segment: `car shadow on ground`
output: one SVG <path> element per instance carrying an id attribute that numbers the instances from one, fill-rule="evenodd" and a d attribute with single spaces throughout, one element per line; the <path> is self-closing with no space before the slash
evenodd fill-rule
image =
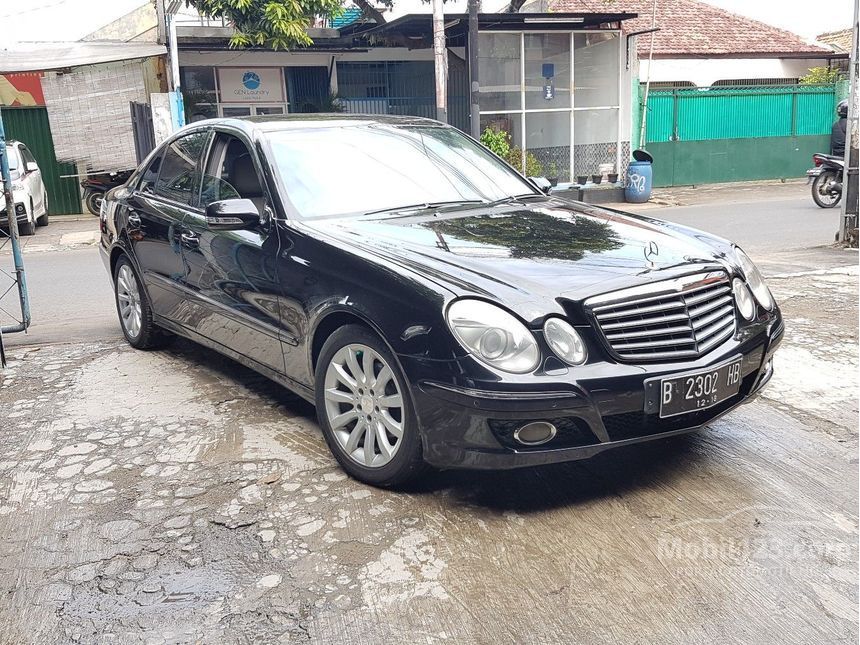
<path id="1" fill-rule="evenodd" d="M 621 497 L 631 491 L 654 486 L 671 487 L 673 480 L 693 470 L 706 469 L 707 452 L 700 449 L 708 432 L 707 427 L 694 433 L 610 450 L 588 459 L 557 464 L 498 471 L 460 470 L 441 471 L 432 469 L 414 483 L 399 492 L 420 497 L 446 498 L 460 504 L 472 504 L 494 512 L 514 511 L 523 514 L 588 503 L 595 500 Z M 169 351 L 176 357 L 206 368 L 225 380 L 239 383 L 264 401 L 283 408 L 286 416 L 305 420 L 324 445 L 324 440 L 316 422 L 316 411 L 313 405 L 271 380 L 214 351 L 184 339 L 179 339 Z M 331 466 L 338 465 L 332 455 Z"/>

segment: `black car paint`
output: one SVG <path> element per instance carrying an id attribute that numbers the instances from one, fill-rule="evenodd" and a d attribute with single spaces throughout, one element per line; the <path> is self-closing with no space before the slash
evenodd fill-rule
<path id="1" fill-rule="evenodd" d="M 110 269 L 118 253 L 128 253 L 139 271 L 160 325 L 222 352 L 313 400 L 314 360 L 325 336 L 343 323 L 358 320 L 375 330 L 391 348 L 408 380 L 419 421 L 425 458 L 436 466 L 504 468 L 583 458 L 612 446 L 690 431 L 747 399 L 770 378 L 768 363 L 783 333 L 780 312 L 758 309 L 753 322 L 739 321 L 737 334 L 700 358 L 673 363 L 631 364 L 616 361 L 581 303 L 586 297 L 626 287 L 714 269 L 732 272 L 730 242 L 667 222 L 534 194 L 511 203 L 392 215 L 306 221 L 296 218 L 270 163 L 262 133 L 299 120 L 283 118 L 228 120 L 196 126 L 227 132 L 241 138 L 253 152 L 274 215 L 250 230 L 211 232 L 198 205 L 183 206 L 135 191 L 140 169 L 125 186 L 109 193 L 100 247 Z M 450 301 L 465 296 L 484 298 L 505 306 L 535 332 L 544 358 L 534 373 L 518 375 L 501 372 L 474 359 L 454 340 L 443 317 Z M 691 415 L 684 427 L 658 422 L 647 409 L 646 379 L 714 365 L 740 353 L 745 356 L 741 394 L 717 410 Z M 509 446 L 488 428 L 490 420 L 561 419 L 586 422 L 594 441 L 586 445 L 529 449 Z M 590 356 L 587 364 L 573 369 L 554 357 L 542 337 L 541 326 L 548 315 L 565 316 L 582 334 Z M 607 430 L 608 419 L 641 413 L 644 425 L 640 436 L 617 439 Z M 313 115 L 302 120 L 322 123 L 355 122 L 355 117 Z M 661 250 L 656 265 L 644 258 L 644 245 L 655 240 Z M 436 124 L 427 120 L 380 117 L 372 122 Z M 140 226 L 128 221 L 133 212 L 142 218 Z"/>

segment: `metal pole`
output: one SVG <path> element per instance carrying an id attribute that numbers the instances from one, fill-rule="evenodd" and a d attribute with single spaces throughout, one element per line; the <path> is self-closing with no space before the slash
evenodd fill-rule
<path id="1" fill-rule="evenodd" d="M 6 139 L 2 116 L 2 110 L 0 110 L 0 175 L 2 179 L 9 233 L 11 242 L 16 278 L 23 321 L 19 324 L 2 328 L 3 333 L 26 331 L 30 324 L 30 316 L 29 303 L 22 255 L 19 243 L 19 235 L 12 189 L 12 184 L 6 148 Z"/>
<path id="2" fill-rule="evenodd" d="M 639 148 L 646 148 L 645 138 L 646 134 L 647 108 L 648 99 L 650 87 L 650 80 L 653 62 L 654 41 L 656 30 L 656 16 L 657 0 L 653 0 L 652 7 L 652 14 L 649 53 L 648 61 L 649 61 L 648 73 L 646 77 L 645 91 L 642 108 L 639 143 Z"/>
<path id="3" fill-rule="evenodd" d="M 480 123 L 479 92 L 479 56 L 478 15 L 480 8 L 480 0 L 468 0 L 468 58 L 470 85 L 470 133 L 475 139 L 479 139 L 481 134 Z"/>
<path id="4" fill-rule="evenodd" d="M 443 6 L 443 0 L 432 0 L 433 41 L 434 45 L 436 100 L 437 119 L 444 123 L 448 123 L 447 106 L 447 87 L 448 67 Z"/>
<path id="5" fill-rule="evenodd" d="M 841 208 L 840 228 L 838 237 L 841 242 L 849 241 L 851 230 L 858 227 L 858 183 L 860 179 L 858 168 L 860 161 L 858 151 L 858 141 L 860 141 L 860 132 L 858 126 L 858 90 L 858 76 L 860 72 L 858 33 L 858 2 L 855 0 L 854 5 L 852 48 L 850 56 L 849 73 L 849 92 L 846 136 L 845 141 L 843 183 L 843 197 Z"/>

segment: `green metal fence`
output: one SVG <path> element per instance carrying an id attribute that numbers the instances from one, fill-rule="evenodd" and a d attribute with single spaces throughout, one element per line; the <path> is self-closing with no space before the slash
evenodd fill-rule
<path id="1" fill-rule="evenodd" d="M 39 166 L 48 194 L 49 209 L 51 214 L 81 213 L 81 203 L 78 180 L 74 178 L 62 178 L 63 175 L 72 175 L 76 173 L 74 164 L 60 163 L 56 159 L 47 111 L 45 107 L 2 107 L 2 114 L 7 138 L 17 140 L 26 144 L 33 154 Z"/>
<path id="2" fill-rule="evenodd" d="M 836 85 L 786 85 L 781 86 L 729 86 L 702 88 L 657 89 L 650 92 L 647 108 L 647 148 L 654 158 L 654 186 L 665 186 L 802 176 L 811 163 L 811 153 L 829 151 L 829 134 L 835 118 Z"/>

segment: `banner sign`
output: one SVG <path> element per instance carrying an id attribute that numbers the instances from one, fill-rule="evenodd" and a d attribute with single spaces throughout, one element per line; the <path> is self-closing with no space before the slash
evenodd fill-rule
<path id="1" fill-rule="evenodd" d="M 41 85 L 42 72 L 27 72 L 21 73 L 0 74 L 0 105 L 13 106 L 45 106 L 45 101 Z"/>
<path id="2" fill-rule="evenodd" d="M 217 67 L 221 103 L 281 103 L 285 101 L 283 92 L 284 78 L 282 68 L 248 67 Z"/>

